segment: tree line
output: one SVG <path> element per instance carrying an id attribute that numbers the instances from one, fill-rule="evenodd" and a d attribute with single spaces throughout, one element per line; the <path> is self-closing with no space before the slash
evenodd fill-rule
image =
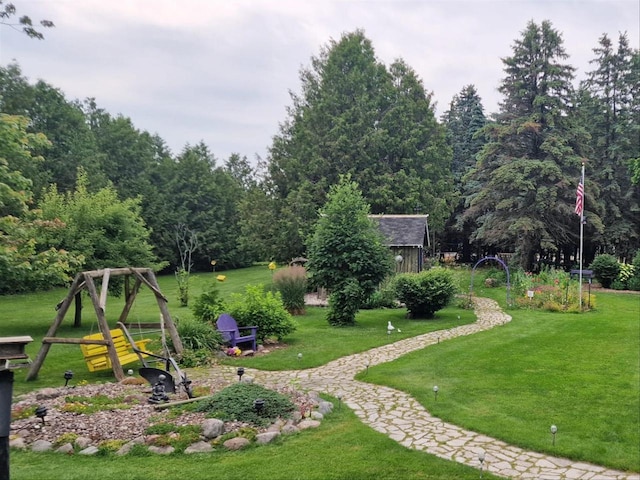
<path id="1" fill-rule="evenodd" d="M 300 72 L 300 93 L 291 93 L 291 103 L 264 160 L 254 165 L 238 152 L 221 161 L 202 142 L 172 154 L 161 137 L 137 129 L 131 119 L 103 111 L 94 99 L 68 100 L 60 90 L 42 80 L 30 83 L 16 62 L 0 68 L 0 273 L 3 293 L 39 288 L 64 281 L 64 272 L 93 268 L 133 265 L 172 271 L 182 264 L 177 236 L 186 229 L 198 236 L 197 248 L 190 257 L 194 270 L 235 268 L 266 260 L 287 261 L 304 254 L 328 192 L 344 174 L 357 184 L 373 214 L 429 213 L 430 230 L 436 232 L 436 250 L 459 252 L 464 260 L 499 252 L 511 252 L 516 263 L 529 270 L 544 261 L 569 268 L 578 248 L 579 217 L 572 212 L 582 163 L 586 163 L 585 261 L 604 252 L 629 259 L 640 246 L 640 158 L 639 51 L 630 47 L 625 33 L 614 42 L 604 33 L 593 50 L 592 69 L 574 88 L 574 69 L 568 62 L 561 35 L 549 21 L 531 22 L 513 43 L 511 56 L 503 58 L 504 76 L 498 88 L 503 96 L 497 114 L 487 117 L 475 86 L 467 85 L 452 100 L 447 111 L 437 119 L 432 96 L 414 70 L 400 58 L 386 66 L 376 57 L 374 47 L 363 31 L 357 30 L 330 41 Z"/>

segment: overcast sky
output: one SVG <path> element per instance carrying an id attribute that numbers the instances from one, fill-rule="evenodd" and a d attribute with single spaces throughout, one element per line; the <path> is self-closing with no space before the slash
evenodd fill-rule
<path id="1" fill-rule="evenodd" d="M 578 68 L 577 79 L 583 79 L 600 36 L 605 32 L 617 43 L 618 33 L 627 31 L 632 48 L 639 47 L 640 0 L 350 0 L 13 0 L 19 14 L 53 21 L 57 27 L 45 31 L 45 41 L 34 40 L 6 26 L 0 26 L 0 65 L 16 61 L 31 82 L 41 79 L 62 90 L 69 100 L 94 97 L 98 105 L 113 115 L 130 116 L 136 128 L 160 135 L 175 153 L 202 140 L 221 163 L 233 152 L 254 160 L 256 154 L 264 158 L 290 103 L 289 91 L 300 92 L 299 72 L 332 39 L 339 40 L 342 33 L 362 29 L 372 42 L 379 59 L 387 65 L 400 57 L 414 69 L 437 101 L 437 116 L 446 110 L 453 96 L 469 84 L 475 85 L 488 114 L 496 111 L 500 97 L 496 90 L 504 74 L 501 59 L 511 55 L 513 44 L 531 19 L 537 23 L 548 20 L 562 33 L 569 63 Z"/>

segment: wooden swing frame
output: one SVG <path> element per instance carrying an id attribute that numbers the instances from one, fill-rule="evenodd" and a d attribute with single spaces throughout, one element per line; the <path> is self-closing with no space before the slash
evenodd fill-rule
<path id="1" fill-rule="evenodd" d="M 160 290 L 155 276 L 152 270 L 148 268 L 138 268 L 128 267 L 124 268 L 105 269 L 81 272 L 76 275 L 64 300 L 57 305 L 57 314 L 51 326 L 42 341 L 42 345 L 28 372 L 26 380 L 35 380 L 52 344 L 93 344 L 106 345 L 114 374 L 118 381 L 124 380 L 125 375 L 112 338 L 105 314 L 109 280 L 112 277 L 125 275 L 125 295 L 126 301 L 118 321 L 125 324 L 140 287 L 144 284 L 154 293 L 161 315 L 162 324 L 143 324 L 147 327 L 157 327 L 163 325 L 170 335 L 176 355 L 181 355 L 183 351 L 183 346 L 176 327 L 167 308 L 167 300 Z M 55 337 L 56 333 L 75 298 L 75 326 L 80 326 L 81 294 L 85 288 L 88 292 L 95 311 L 100 332 L 105 340 L 88 340 L 81 338 L 69 338 Z M 100 295 L 98 292 L 94 280 L 98 278 L 102 279 Z M 130 278 L 135 278 L 135 283 L 131 288 Z"/>

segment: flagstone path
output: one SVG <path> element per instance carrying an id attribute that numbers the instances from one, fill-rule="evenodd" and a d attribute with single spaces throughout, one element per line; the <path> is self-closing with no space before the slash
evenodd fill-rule
<path id="1" fill-rule="evenodd" d="M 483 298 L 475 298 L 476 322 L 447 330 L 434 332 L 402 340 L 361 353 L 341 358 L 322 366 L 305 370 L 272 372 L 245 368 L 245 374 L 254 378 L 256 382 L 265 385 L 278 385 L 295 383 L 301 388 L 325 393 L 333 396 L 353 410 L 364 423 L 405 446 L 486 471 L 510 479 L 562 480 L 640 480 L 640 474 L 618 471 L 595 465 L 524 450 L 491 437 L 467 430 L 441 420 L 431 415 L 416 400 L 406 393 L 390 388 L 353 380 L 355 374 L 371 366 L 391 361 L 405 354 L 458 336 L 469 335 L 503 325 L 511 321 L 511 317 L 502 311 L 494 300 Z M 235 369 L 224 367 L 224 376 L 235 377 Z M 482 451 L 485 455 L 484 462 L 480 464 L 479 455 Z"/>

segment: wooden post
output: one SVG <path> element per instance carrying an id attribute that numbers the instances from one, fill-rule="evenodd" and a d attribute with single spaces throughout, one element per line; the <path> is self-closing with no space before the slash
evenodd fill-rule
<path id="1" fill-rule="evenodd" d="M 125 324 L 129 314 L 140 288 L 142 282 L 137 278 L 132 290 L 130 289 L 129 285 L 129 280 L 130 276 L 128 274 L 125 278 L 126 301 L 121 314 L 118 321 Z"/>
<path id="2" fill-rule="evenodd" d="M 96 287 L 90 275 L 85 273 L 85 279 L 86 285 L 93 303 L 97 318 L 99 327 L 104 339 L 108 342 L 107 349 L 115 377 L 119 381 L 123 380 L 125 376 L 115 348 L 108 324 L 106 319 L 104 310 L 101 306 Z"/>
<path id="3" fill-rule="evenodd" d="M 175 352 L 179 355 L 181 355 L 183 351 L 183 346 L 176 327 L 171 318 L 167 305 L 167 299 L 158 292 L 160 292 L 158 284 L 154 274 L 150 269 L 148 272 L 149 282 L 154 286 L 153 290 L 156 295 L 156 299 L 161 312 L 164 324 L 169 331 L 170 337 L 171 337 Z"/>
<path id="4" fill-rule="evenodd" d="M 58 311 L 53 323 L 45 336 L 48 337 L 54 337 L 56 332 L 68 310 L 77 288 L 83 278 L 82 274 L 77 274 L 71 286 L 67 295 L 63 301 Z M 47 355 L 50 348 L 50 343 L 43 343 L 34 361 L 26 378 L 27 381 L 37 378 L 38 373 Z"/>
<path id="5" fill-rule="evenodd" d="M 75 294 L 75 307 L 74 326 L 75 328 L 79 328 L 81 327 L 82 315 L 82 297 L 81 292 L 79 292 Z"/>

